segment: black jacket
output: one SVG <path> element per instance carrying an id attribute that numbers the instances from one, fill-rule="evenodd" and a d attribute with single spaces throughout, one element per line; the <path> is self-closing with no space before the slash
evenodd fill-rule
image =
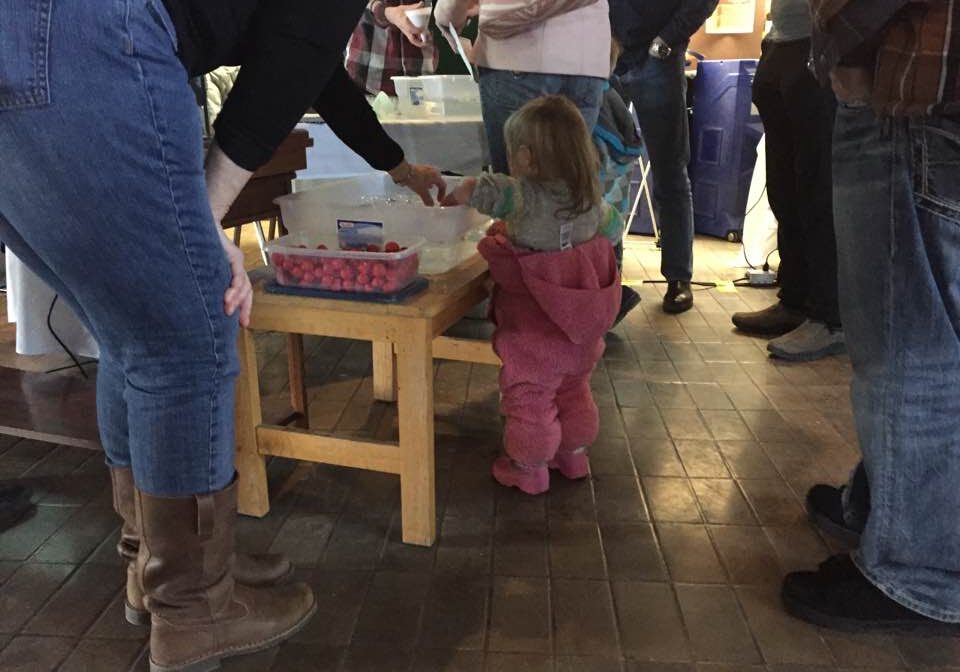
<path id="1" fill-rule="evenodd" d="M 660 37 L 675 50 L 685 48 L 691 37 L 714 12 L 719 0 L 609 0 L 612 31 L 625 50 L 621 63 L 629 66 L 638 65 L 646 59 L 649 47 L 655 38 Z"/>
<path id="2" fill-rule="evenodd" d="M 240 74 L 215 123 L 216 142 L 235 163 L 251 171 L 266 162 L 308 109 L 314 107 L 340 139 L 377 169 L 390 170 L 403 160 L 403 150 L 384 132 L 361 90 L 351 81 L 343 67 L 343 51 L 367 2 L 356 0 L 163 0 L 174 24 L 178 39 L 178 55 L 191 76 L 202 74 L 222 65 L 241 65 Z"/>

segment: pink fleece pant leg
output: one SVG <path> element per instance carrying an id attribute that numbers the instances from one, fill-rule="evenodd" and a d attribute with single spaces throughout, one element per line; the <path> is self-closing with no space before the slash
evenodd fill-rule
<path id="1" fill-rule="evenodd" d="M 596 439 L 599 429 L 599 417 L 598 410 L 592 396 L 590 384 L 590 374 L 566 377 L 557 393 L 558 418 L 561 426 L 561 441 L 556 455 L 549 465 L 567 478 L 572 479 L 585 478 L 589 473 L 589 460 L 587 449 Z"/>

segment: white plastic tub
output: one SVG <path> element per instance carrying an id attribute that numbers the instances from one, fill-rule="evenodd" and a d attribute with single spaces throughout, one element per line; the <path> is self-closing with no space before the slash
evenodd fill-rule
<path id="1" fill-rule="evenodd" d="M 481 112 L 479 87 L 471 75 L 426 75 L 418 77 L 392 77 L 398 96 L 398 110 L 401 115 L 417 118 L 441 116 L 478 116 Z"/>

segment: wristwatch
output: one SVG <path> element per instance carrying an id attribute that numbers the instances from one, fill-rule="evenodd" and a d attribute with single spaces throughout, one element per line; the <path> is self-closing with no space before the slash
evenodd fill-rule
<path id="1" fill-rule="evenodd" d="M 649 55 L 662 61 L 667 58 L 672 54 L 672 48 L 664 41 L 658 37 L 651 44 L 649 50 Z"/>

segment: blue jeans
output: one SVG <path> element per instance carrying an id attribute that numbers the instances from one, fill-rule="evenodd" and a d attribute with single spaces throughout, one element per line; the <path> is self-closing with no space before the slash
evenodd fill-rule
<path id="1" fill-rule="evenodd" d="M 157 496 L 181 496 L 218 491 L 230 483 L 234 472 L 234 380 L 239 369 L 236 351 L 237 319 L 224 316 L 223 297 L 232 275 L 207 201 L 200 116 L 185 71 L 176 56 L 176 37 L 160 0 L 116 0 L 110 3 L 58 0 L 51 14 L 51 0 L 0 3 L 0 239 L 70 305 L 98 341 L 102 355 L 98 371 L 98 420 L 109 466 L 132 466 L 138 488 Z"/>
<path id="2" fill-rule="evenodd" d="M 892 599 L 915 611 L 938 620 L 960 623 L 960 270 L 960 124 L 944 119 L 895 120 L 879 118 L 868 108 L 841 106 L 837 115 L 834 146 L 835 221 L 838 246 L 841 313 L 854 372 L 852 394 L 856 423 L 870 489 L 870 512 L 856 561 L 866 577 Z"/>
<path id="3" fill-rule="evenodd" d="M 580 110 L 589 129 L 593 129 L 599 116 L 605 80 L 595 77 L 506 71 L 480 68 L 480 87 L 482 110 L 493 170 L 499 173 L 509 173 L 506 147 L 503 132 L 507 118 L 528 102 L 542 95 L 562 95 L 568 97 Z"/>
<path id="4" fill-rule="evenodd" d="M 669 281 L 688 281 L 692 278 L 694 223 L 691 185 L 687 168 L 690 158 L 690 141 L 686 99 L 685 48 L 678 48 L 665 60 L 648 57 L 639 65 L 629 69 L 622 75 L 621 81 L 634 105 L 650 159 L 654 181 L 653 194 L 661 236 L 661 273 Z"/>

